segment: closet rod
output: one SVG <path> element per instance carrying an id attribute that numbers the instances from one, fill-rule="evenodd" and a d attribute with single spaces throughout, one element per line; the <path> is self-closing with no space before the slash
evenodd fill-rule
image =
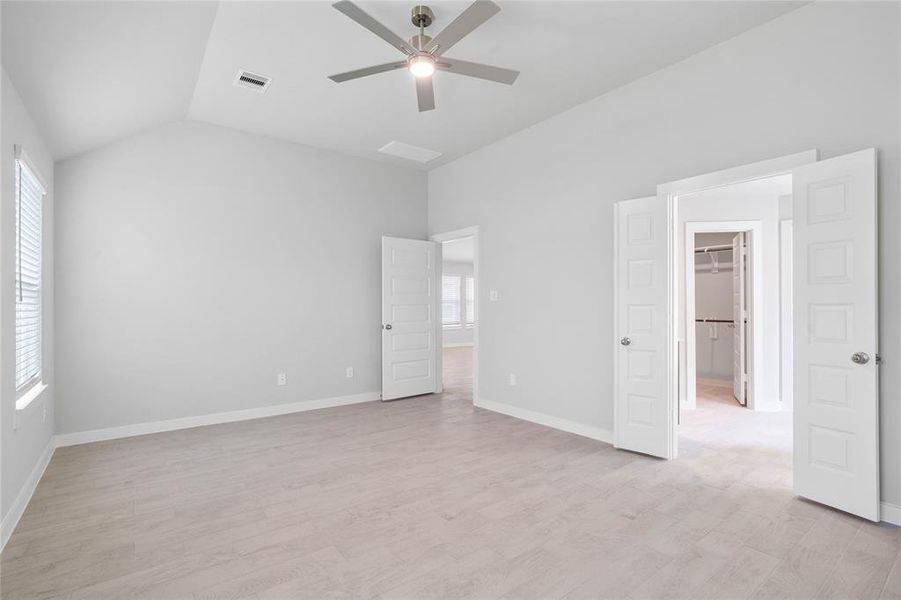
<path id="1" fill-rule="evenodd" d="M 694 253 L 702 253 L 717 252 L 729 250 L 733 249 L 733 245 L 722 245 L 718 246 L 712 246 L 701 248 L 696 248 Z"/>
<path id="2" fill-rule="evenodd" d="M 734 320 L 716 319 L 695 319 L 695 322 L 712 323 L 727 323 L 734 324 Z"/>

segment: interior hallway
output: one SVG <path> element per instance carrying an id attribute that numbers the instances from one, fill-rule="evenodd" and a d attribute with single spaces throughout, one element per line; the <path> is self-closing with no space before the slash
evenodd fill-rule
<path id="1" fill-rule="evenodd" d="M 443 387 L 444 391 L 443 395 L 445 399 L 456 399 L 465 401 L 471 404 L 472 400 L 473 347 L 469 346 L 453 347 L 444 348 L 442 354 Z"/>
<path id="2" fill-rule="evenodd" d="M 254 600 L 300 598 L 720 598 L 771 597 L 898 598 L 901 593 L 901 529 L 872 523 L 792 497 L 784 436 L 784 415 L 761 415 L 712 400 L 684 419 L 681 458 L 668 462 L 613 449 L 610 445 L 472 407 L 466 347 L 445 352 L 446 393 L 384 403 L 375 402 L 59 449 L 2 558 L 2 598 L 250 598 Z"/>

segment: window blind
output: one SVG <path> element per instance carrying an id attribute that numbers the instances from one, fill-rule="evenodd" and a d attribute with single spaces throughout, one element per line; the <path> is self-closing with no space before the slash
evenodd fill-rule
<path id="1" fill-rule="evenodd" d="M 465 320 L 466 324 L 470 325 L 474 324 L 474 318 L 475 314 L 474 305 L 474 299 L 475 295 L 474 286 L 474 278 L 468 276 L 465 281 Z"/>
<path id="2" fill-rule="evenodd" d="M 442 318 L 442 325 L 446 326 L 461 325 L 461 280 L 460 276 L 446 275 L 442 277 L 442 304 L 441 308 Z"/>
<path id="3" fill-rule="evenodd" d="M 29 388 L 41 378 L 41 317 L 42 207 L 44 190 L 38 179 L 22 161 L 16 160 L 16 248 L 15 285 L 16 308 L 15 312 L 16 350 L 15 382 L 17 391 Z"/>

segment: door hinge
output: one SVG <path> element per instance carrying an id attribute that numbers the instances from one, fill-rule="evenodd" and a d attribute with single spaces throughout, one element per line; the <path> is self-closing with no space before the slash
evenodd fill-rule
<path id="1" fill-rule="evenodd" d="M 881 355 L 877 353 L 875 356 L 875 364 L 879 365 L 882 364 L 882 359 Z"/>

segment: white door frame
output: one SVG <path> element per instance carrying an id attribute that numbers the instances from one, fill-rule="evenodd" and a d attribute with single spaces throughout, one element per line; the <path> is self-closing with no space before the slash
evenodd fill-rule
<path id="1" fill-rule="evenodd" d="M 818 161 L 818 150 L 809 150 L 802 152 L 670 182 L 657 186 L 657 195 L 666 202 L 669 221 L 668 231 L 671 242 L 668 246 L 668 268 L 669 309 L 666 316 L 668 322 L 667 328 L 670 333 L 670 359 L 667 365 L 667 376 L 671 391 L 667 396 L 668 412 L 672 415 L 669 439 L 671 445 L 668 458 L 675 458 L 678 454 L 678 436 L 676 430 L 678 421 L 679 399 L 679 348 L 682 341 L 678 339 L 678 333 L 674 325 L 674 316 L 680 308 L 676 285 L 679 268 L 678 237 L 677 233 L 678 217 L 678 196 L 724 186 L 782 175 L 790 174 L 792 169 Z"/>
<path id="2" fill-rule="evenodd" d="M 472 237 L 474 250 L 473 269 L 473 278 L 475 286 L 474 309 L 475 316 L 473 328 L 473 353 L 472 376 L 472 389 L 473 403 L 477 404 L 478 394 L 478 373 L 480 305 L 479 252 L 479 226 L 473 226 L 441 233 L 432 234 L 429 239 L 439 244 L 439 259 L 441 259 L 441 251 L 443 243 Z M 437 342 L 437 367 L 439 376 L 437 390 L 438 394 L 443 391 L 443 328 L 439 318 Z M 438 305 L 440 310 L 442 289 L 441 284 L 442 280 L 439 276 L 439 292 Z"/>
<path id="3" fill-rule="evenodd" d="M 783 410 L 793 410 L 793 370 L 794 366 L 793 343 L 793 219 L 781 219 L 780 224 L 780 355 L 780 400 Z"/>
<path id="4" fill-rule="evenodd" d="M 748 396 L 747 407 L 753 410 L 760 407 L 759 394 L 763 387 L 762 383 L 763 377 L 762 369 L 754 367 L 763 364 L 763 347 L 758 341 L 763 339 L 763 291 L 762 268 L 763 260 L 762 243 L 763 225 L 760 220 L 753 221 L 695 221 L 685 222 L 684 244 L 685 248 L 685 312 L 686 396 L 681 408 L 690 409 L 696 408 L 696 339 L 694 323 L 696 317 L 694 236 L 698 233 L 721 232 L 751 232 L 750 253 L 751 257 L 750 266 L 751 306 L 749 312 L 750 327 L 747 332 L 751 352 L 748 358 L 748 369 L 751 375 L 748 382 Z"/>

